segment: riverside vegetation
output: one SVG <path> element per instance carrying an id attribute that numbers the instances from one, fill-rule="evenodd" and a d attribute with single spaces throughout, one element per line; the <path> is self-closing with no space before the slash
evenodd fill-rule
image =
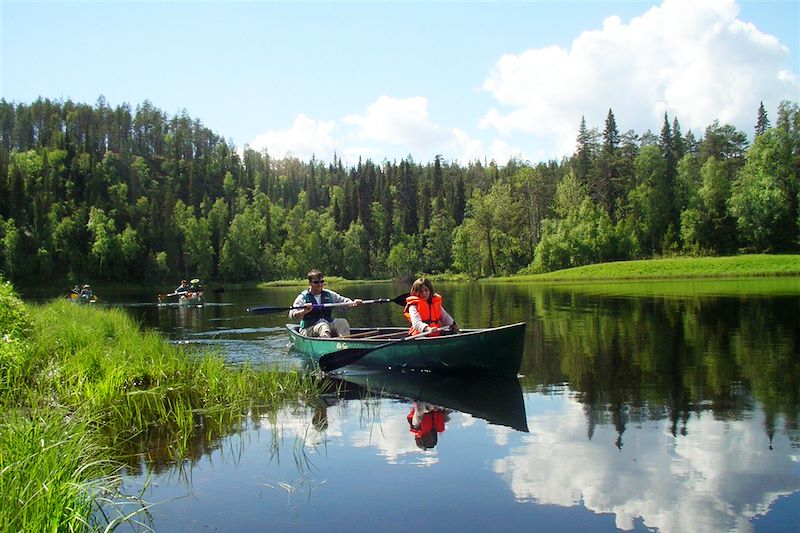
<path id="1" fill-rule="evenodd" d="M 320 386 L 313 376 L 298 372 L 259 370 L 246 366 L 231 368 L 213 354 L 191 353 L 167 343 L 154 332 L 141 332 L 139 326 L 122 311 L 79 306 L 63 300 L 40 306 L 28 306 L 19 299 L 11 285 L 0 278 L 0 489 L 0 531 L 82 531 L 116 527 L 122 521 L 136 520 L 137 511 L 119 504 L 125 498 L 116 491 L 126 452 L 126 442 L 157 431 L 173 461 L 181 461 L 189 454 L 188 443 L 199 432 L 212 439 L 244 422 L 250 410 L 273 411 L 286 402 L 309 402 L 318 397 Z"/>
<path id="2" fill-rule="evenodd" d="M 65 276 L 72 280 L 148 282 L 191 276 L 228 282 L 301 278 L 311 265 L 324 267 L 327 275 L 351 279 L 408 278 L 416 272 L 463 274 L 475 278 L 546 272 L 596 263 L 680 255 L 729 255 L 739 253 L 797 253 L 800 234 L 798 210 L 800 135 L 800 108 L 796 102 L 781 102 L 772 126 L 763 105 L 753 110 L 755 129 L 749 133 L 715 120 L 700 133 L 682 132 L 678 117 L 664 116 L 658 133 L 625 131 L 610 108 L 601 130 L 583 120 L 577 125 L 575 154 L 560 161 L 447 161 L 437 155 L 431 162 L 362 160 L 347 168 L 341 159 L 305 161 L 233 146 L 184 112 L 172 117 L 148 103 L 113 107 L 101 96 L 95 105 L 41 98 L 30 104 L 0 101 L 0 268 L 15 284 Z"/>

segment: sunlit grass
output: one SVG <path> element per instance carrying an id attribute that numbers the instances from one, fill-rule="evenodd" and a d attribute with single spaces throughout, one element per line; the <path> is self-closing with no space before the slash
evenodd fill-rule
<path id="1" fill-rule="evenodd" d="M 529 282 L 573 281 L 578 280 L 602 280 L 675 279 L 710 278 L 763 277 L 774 276 L 800 276 L 800 255 L 740 255 L 725 257 L 682 257 L 646 260 L 603 263 L 561 270 L 543 274 L 514 276 L 495 279 L 498 281 Z"/>
<path id="2" fill-rule="evenodd" d="M 295 372 L 256 370 L 246 365 L 234 369 L 225 365 L 221 357 L 210 354 L 197 354 L 168 344 L 154 332 L 141 332 L 137 324 L 126 314 L 119 309 L 97 310 L 59 301 L 34 310 L 35 325 L 33 357 L 42 371 L 31 377 L 40 391 L 46 391 L 68 407 L 87 406 L 94 412 L 105 414 L 109 421 L 124 427 L 140 428 L 151 423 L 173 422 L 177 425 L 185 425 L 190 416 L 220 409 L 244 411 L 250 404 L 268 405 L 291 398 L 299 399 L 314 393 L 313 381 L 308 375 Z"/>
<path id="3" fill-rule="evenodd" d="M 0 531 L 79 531 L 93 529 L 91 521 L 96 499 L 114 485 L 115 464 L 110 461 L 91 430 L 86 418 L 65 416 L 65 412 L 59 409 L 38 411 L 34 417 L 12 410 L 4 410 L 0 434 Z"/>
<path id="4" fill-rule="evenodd" d="M 256 286 L 258 288 L 281 287 L 308 287 L 308 280 L 305 278 L 296 278 L 294 279 L 288 279 L 268 281 L 259 282 Z M 348 279 L 338 276 L 333 276 L 325 275 L 326 286 L 339 285 L 360 284 L 391 283 L 392 280 L 387 279 L 383 280 L 354 280 Z"/>
<path id="5" fill-rule="evenodd" d="M 317 400 L 319 387 L 314 377 L 304 373 L 227 366 L 219 356 L 194 352 L 170 345 L 153 332 L 141 331 L 139 325 L 119 309 L 96 309 L 61 300 L 41 306 L 27 307 L 6 283 L 0 287 L 0 397 L 0 531 L 91 531 L 104 521 L 106 526 L 136 520 L 135 514 L 109 515 L 120 495 L 116 492 L 120 467 L 126 444 L 144 434 L 157 433 L 175 463 L 192 453 L 192 443 L 198 438 L 215 438 L 242 425 L 249 413 L 276 410 L 287 402 L 307 403 Z"/>

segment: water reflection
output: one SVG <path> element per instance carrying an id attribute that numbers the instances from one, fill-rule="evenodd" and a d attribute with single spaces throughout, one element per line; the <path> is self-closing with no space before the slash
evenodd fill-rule
<path id="1" fill-rule="evenodd" d="M 468 376 L 421 372 L 387 371 L 387 372 L 363 372 L 338 375 L 332 379 L 360 386 L 364 389 L 364 394 L 401 398 L 413 402 L 420 402 L 458 411 L 485 420 L 491 424 L 507 426 L 520 431 L 528 431 L 522 392 L 518 379 L 514 378 Z"/>
<path id="2" fill-rule="evenodd" d="M 627 432 L 624 449 L 616 444 L 620 435 L 614 424 L 601 424 L 587 437 L 585 407 L 566 391 L 557 398 L 558 409 L 538 409 L 529 420 L 533 432 L 506 457 L 495 462 L 494 469 L 508 482 L 518 500 L 569 507 L 583 506 L 597 513 L 614 513 L 618 529 L 633 529 L 635 519 L 642 518 L 645 525 L 665 531 L 708 531 L 749 530 L 748 520 L 767 512 L 779 497 L 798 492 L 798 454 L 787 435 L 776 437 L 771 446 L 764 432 L 765 415 L 759 407 L 737 420 L 718 419 L 710 410 L 699 412 L 686 422 L 690 437 L 673 435 L 670 420 L 641 418 L 635 421 L 635 431 Z"/>
<path id="3" fill-rule="evenodd" d="M 528 323 L 521 380 L 464 380 L 455 376 L 371 374 L 342 375 L 315 404 L 287 406 L 272 412 L 252 412 L 246 420 L 200 436 L 188 464 L 192 497 L 177 507 L 167 503 L 152 510 L 157 529 L 181 530 L 180 524 L 246 530 L 268 521 L 275 529 L 316 529 L 358 523 L 360 528 L 383 530 L 387 522 L 428 531 L 434 526 L 395 504 L 420 486 L 437 495 L 436 525 L 446 529 L 497 530 L 539 526 L 543 531 L 658 529 L 662 531 L 791 530 L 800 519 L 800 290 L 794 280 L 773 284 L 758 282 L 674 283 L 655 288 L 650 284 L 617 284 L 580 289 L 561 286 L 458 284 L 440 287 L 464 327 L 492 326 L 520 321 Z M 289 351 L 283 316 L 247 316 L 246 306 L 292 300 L 295 289 L 275 289 L 274 293 L 229 292 L 216 308 L 208 305 L 193 315 L 179 315 L 180 310 L 132 307 L 173 340 L 219 348 L 230 363 L 270 364 L 302 372 L 304 364 Z M 163 501 L 181 492 L 171 461 L 169 438 L 140 444 L 127 482 L 135 486 L 151 471 L 158 482 L 146 493 L 149 501 Z M 408 418 L 423 403 L 445 411 L 444 428 L 433 447 L 419 448 Z M 364 306 L 347 315 L 352 324 L 374 326 L 401 323 L 393 306 Z M 358 287 L 358 297 L 380 297 L 403 290 Z M 360 500 L 375 502 L 371 507 L 351 505 Z M 224 496 L 211 487 L 225 486 Z"/>

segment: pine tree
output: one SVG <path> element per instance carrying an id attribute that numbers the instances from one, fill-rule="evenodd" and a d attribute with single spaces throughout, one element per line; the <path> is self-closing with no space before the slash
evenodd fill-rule
<path id="1" fill-rule="evenodd" d="M 672 125 L 672 145 L 676 160 L 676 161 L 680 161 L 686 153 L 686 143 L 682 135 L 680 125 L 677 117 L 674 117 Z"/>
<path id="2" fill-rule="evenodd" d="M 666 165 L 665 181 L 663 185 L 664 189 L 664 198 L 669 199 L 670 203 L 668 207 L 669 211 L 669 221 L 674 227 L 678 227 L 679 221 L 679 214 L 674 205 L 674 195 L 675 179 L 677 175 L 677 159 L 674 147 L 674 139 L 667 112 L 664 112 L 664 120 L 660 134 L 659 143 Z"/>
<path id="3" fill-rule="evenodd" d="M 617 194 L 614 187 L 617 181 L 617 150 L 619 146 L 620 138 L 613 111 L 609 108 L 603 133 L 603 143 L 601 152 L 595 164 L 594 175 L 594 183 L 590 184 L 591 194 L 594 200 L 602 206 L 609 215 L 613 217 L 615 209 L 615 198 Z"/>
<path id="4" fill-rule="evenodd" d="M 770 122 L 768 118 L 767 113 L 764 107 L 763 101 L 761 101 L 758 109 L 757 116 L 757 122 L 755 128 L 755 136 L 757 137 L 763 134 L 770 126 Z"/>
<path id="5" fill-rule="evenodd" d="M 609 108 L 605 124 L 605 128 L 603 134 L 603 151 L 609 155 L 614 156 L 617 148 L 619 145 L 620 139 L 613 111 Z"/>
<path id="6" fill-rule="evenodd" d="M 592 145 L 590 135 L 586 125 L 585 117 L 582 115 L 577 140 L 577 147 L 575 155 L 575 162 L 574 164 L 576 176 L 581 183 L 587 184 L 589 179 L 589 174 L 591 169 L 592 159 Z"/>

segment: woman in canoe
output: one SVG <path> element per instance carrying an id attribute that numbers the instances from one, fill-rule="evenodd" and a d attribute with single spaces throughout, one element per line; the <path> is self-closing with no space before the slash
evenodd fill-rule
<path id="1" fill-rule="evenodd" d="M 459 331 L 458 325 L 442 306 L 442 297 L 434 291 L 430 279 L 423 277 L 413 281 L 403 314 L 411 324 L 409 335 L 415 335 L 434 328 L 449 326 L 451 332 L 455 333 Z M 429 336 L 435 336 L 439 333 L 434 333 Z"/>

